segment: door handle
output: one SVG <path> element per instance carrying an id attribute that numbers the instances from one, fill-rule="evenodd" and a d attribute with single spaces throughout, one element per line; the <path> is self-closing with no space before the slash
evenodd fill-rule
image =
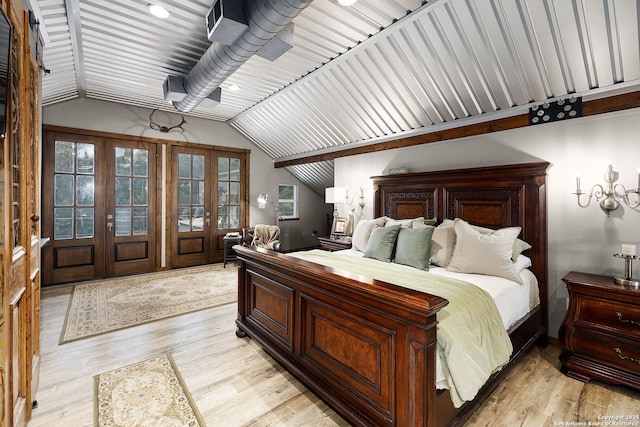
<path id="1" fill-rule="evenodd" d="M 109 231 L 112 231 L 113 227 L 113 223 L 111 222 L 107 222 L 106 224 Z"/>

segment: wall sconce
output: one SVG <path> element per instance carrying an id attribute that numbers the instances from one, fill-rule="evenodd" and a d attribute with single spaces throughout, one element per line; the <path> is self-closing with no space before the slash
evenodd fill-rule
<path id="1" fill-rule="evenodd" d="M 638 169 L 638 187 L 627 191 L 622 184 L 615 184 L 619 176 L 618 172 L 614 171 L 610 164 L 607 170 L 604 174 L 605 187 L 599 184 L 595 184 L 587 196 L 586 203 L 581 203 L 581 196 L 586 194 L 581 191 L 580 184 L 580 176 L 576 175 L 576 192 L 574 193 L 577 197 L 578 205 L 583 208 L 585 208 L 590 205 L 591 200 L 595 195 L 595 200 L 599 201 L 599 205 L 602 210 L 608 216 L 619 207 L 619 201 L 621 200 L 629 207 L 634 209 L 640 207 L 640 166 Z M 636 194 L 637 200 L 634 202 L 630 202 L 629 194 Z"/>

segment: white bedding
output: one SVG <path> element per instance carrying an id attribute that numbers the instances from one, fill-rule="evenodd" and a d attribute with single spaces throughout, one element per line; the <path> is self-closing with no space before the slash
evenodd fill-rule
<path id="1" fill-rule="evenodd" d="M 495 302 L 506 331 L 539 304 L 538 284 L 535 275 L 528 269 L 522 270 L 519 274 L 522 279 L 522 284 L 499 277 L 474 274 L 450 272 L 444 268 L 431 265 L 428 272 L 438 275 L 452 277 L 476 285 L 491 295 Z M 448 389 L 446 379 L 438 356 L 436 362 L 436 388 L 441 389 Z M 338 253 L 348 256 L 363 257 L 363 252 L 351 249 L 338 251 Z M 396 264 L 400 268 L 414 268 Z"/>

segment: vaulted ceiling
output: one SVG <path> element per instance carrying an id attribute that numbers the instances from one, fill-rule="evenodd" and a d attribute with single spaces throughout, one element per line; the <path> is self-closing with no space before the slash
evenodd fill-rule
<path id="1" fill-rule="evenodd" d="M 223 81 L 221 100 L 216 107 L 197 106 L 189 115 L 228 123 L 276 160 L 302 158 L 315 153 L 330 152 L 386 139 L 401 137 L 468 123 L 521 114 L 537 103 L 574 96 L 605 97 L 608 93 L 637 90 L 640 85 L 640 1 L 624 0 L 360 0 L 348 7 L 339 5 L 335 0 L 314 0 L 292 21 L 295 25 L 293 48 L 273 62 L 254 55 Z M 164 100 L 162 85 L 168 75 L 187 76 L 211 44 L 207 39 L 205 17 L 214 0 L 29 0 L 44 37 L 43 66 L 51 72 L 43 77 L 42 100 L 44 106 L 79 97 L 85 97 L 180 113 Z M 332 161 L 290 166 L 290 171 L 319 192 L 334 178 Z M 163 4 L 172 15 L 164 20 L 149 15 L 148 3 Z"/>

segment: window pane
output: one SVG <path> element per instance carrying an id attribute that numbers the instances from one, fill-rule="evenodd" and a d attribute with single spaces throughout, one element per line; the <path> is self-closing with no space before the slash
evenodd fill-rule
<path id="1" fill-rule="evenodd" d="M 280 202 L 279 207 L 280 213 L 282 217 L 289 217 L 289 218 L 294 216 L 294 212 L 293 207 L 294 206 L 293 202 Z"/>
<path id="2" fill-rule="evenodd" d="M 115 179 L 115 190 L 116 206 L 129 206 L 131 203 L 131 178 L 117 177 Z"/>
<path id="3" fill-rule="evenodd" d="M 218 182 L 218 204 L 220 205 L 229 203 L 229 183 L 227 182 Z"/>
<path id="4" fill-rule="evenodd" d="M 187 180 L 180 180 L 178 187 L 178 203 L 181 205 L 191 204 L 191 181 Z"/>
<path id="5" fill-rule="evenodd" d="M 54 200 L 55 206 L 72 206 L 74 203 L 74 175 L 55 175 L 54 180 Z"/>
<path id="6" fill-rule="evenodd" d="M 145 207 L 138 207 L 133 209 L 133 235 L 148 235 L 148 209 Z"/>
<path id="7" fill-rule="evenodd" d="M 148 150 L 144 149 L 133 149 L 133 161 L 134 159 L 133 168 L 133 175 L 141 177 L 148 177 Z"/>
<path id="8" fill-rule="evenodd" d="M 94 237 L 94 208 L 76 208 L 76 238 L 90 238 Z"/>
<path id="9" fill-rule="evenodd" d="M 230 169 L 229 180 L 234 181 L 240 181 L 240 159 L 236 158 L 231 158 L 230 161 Z"/>
<path id="10" fill-rule="evenodd" d="M 75 143 L 71 142 L 63 141 L 55 141 L 55 173 L 74 173 Z"/>
<path id="11" fill-rule="evenodd" d="M 115 217 L 115 236 L 124 236 L 131 235 L 131 208 L 116 208 Z"/>
<path id="12" fill-rule="evenodd" d="M 95 163 L 94 144 L 89 144 L 77 143 L 77 174 L 95 174 Z"/>
<path id="13" fill-rule="evenodd" d="M 192 215 L 192 231 L 203 231 L 204 229 L 203 225 L 204 217 L 203 212 L 204 214 L 204 207 L 200 206 L 196 207 L 193 207 L 192 210 L 193 214 Z"/>
<path id="14" fill-rule="evenodd" d="M 73 239 L 73 208 L 54 208 L 54 239 L 56 240 Z"/>
<path id="15" fill-rule="evenodd" d="M 94 176 L 82 175 L 76 176 L 76 204 L 82 206 L 94 206 Z"/>
<path id="16" fill-rule="evenodd" d="M 116 165 L 116 175 L 123 176 L 131 176 L 132 152 L 132 148 L 120 147 L 115 147 Z"/>
<path id="17" fill-rule="evenodd" d="M 178 164 L 178 172 L 179 178 L 191 178 L 191 155 L 182 153 L 179 153 Z"/>
<path id="18" fill-rule="evenodd" d="M 218 226 L 218 229 L 226 229 L 230 228 L 229 225 L 228 206 L 219 206 L 218 209 L 218 218 L 217 222 Z"/>
<path id="19" fill-rule="evenodd" d="M 203 180 L 205 177 L 205 160 L 204 162 L 205 157 L 202 155 L 193 155 L 192 174 L 192 179 L 198 179 Z"/>
<path id="20" fill-rule="evenodd" d="M 219 180 L 228 181 L 229 179 L 229 159 L 225 157 L 219 157 L 218 160 L 218 178 Z"/>
<path id="21" fill-rule="evenodd" d="M 190 222 L 191 208 L 189 207 L 178 207 L 178 232 L 187 232 L 191 230 Z"/>
<path id="22" fill-rule="evenodd" d="M 285 199 L 292 200 L 294 197 L 294 187 L 291 185 L 279 185 L 279 199 Z"/>
<path id="23" fill-rule="evenodd" d="M 148 179 L 144 178 L 133 178 L 133 204 L 139 206 L 148 204 Z"/>
<path id="24" fill-rule="evenodd" d="M 239 228 L 240 226 L 240 207 L 238 206 L 230 206 L 229 209 L 229 224 L 228 228 Z"/>
<path id="25" fill-rule="evenodd" d="M 238 182 L 230 182 L 229 185 L 229 204 L 239 204 L 240 202 L 240 183 Z"/>

